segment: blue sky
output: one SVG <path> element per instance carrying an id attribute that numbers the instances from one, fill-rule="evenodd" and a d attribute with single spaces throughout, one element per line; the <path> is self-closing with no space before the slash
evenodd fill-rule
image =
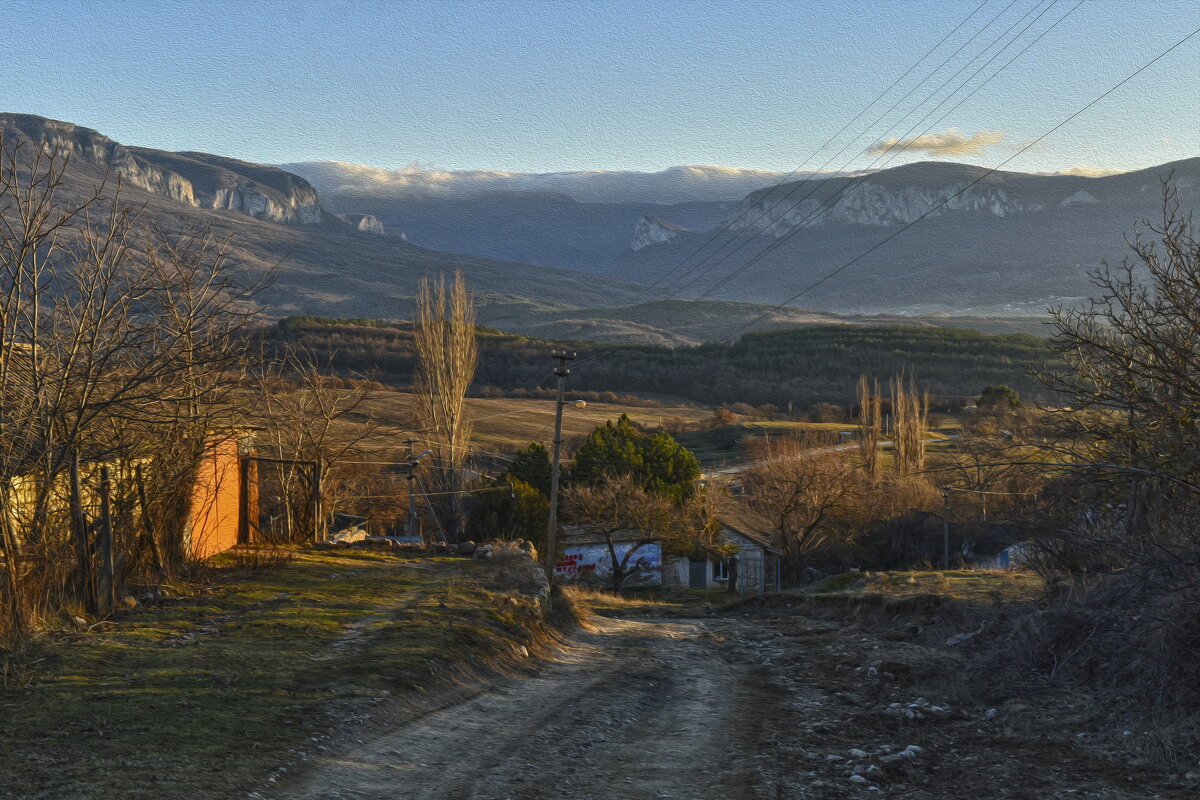
<path id="1" fill-rule="evenodd" d="M 574 169 L 659 169 L 685 163 L 783 169 L 819 167 L 846 142 L 850 147 L 830 165 L 864 167 L 873 157 L 850 158 L 878 140 L 901 136 L 936 100 L 894 128 L 907 104 L 870 130 L 862 130 L 875 111 L 814 159 L 807 157 L 978 5 L 980 0 L 894 0 L 890 2 L 417 2 L 5 2 L 2 16 L 6 43 L 0 110 L 33 113 L 91 126 L 124 143 L 174 150 L 201 150 L 261 162 L 341 160 L 391 167 L 414 163 L 443 167 L 544 171 Z M 982 147 L 966 154 L 934 150 L 906 153 L 892 164 L 938 155 L 993 166 L 1200 24 L 1200 5 L 1192 0 L 1089 0 L 938 126 Z M 1199 35 L 1065 129 L 1009 162 L 1010 169 L 1053 170 L 1078 165 L 1124 170 L 1200 154 L 1200 42 Z M 1003 17 L 907 101 L 911 105 L 1028 10 L 1044 8 L 1052 0 L 1017 0 Z M 1011 1 L 991 1 L 878 108 L 880 112 Z M 1077 0 L 1058 0 L 1022 40 L 1022 44 L 1069 10 Z M 976 83 L 1018 51 L 1020 43 L 1004 53 Z"/>

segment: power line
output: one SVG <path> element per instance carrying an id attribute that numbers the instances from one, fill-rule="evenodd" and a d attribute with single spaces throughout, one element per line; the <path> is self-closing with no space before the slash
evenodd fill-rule
<path id="1" fill-rule="evenodd" d="M 987 6 L 989 0 L 985 0 L 979 5 L 948 33 L 926 52 L 904 72 L 860 111 L 836 133 L 816 149 L 783 179 L 768 191 L 768 196 L 778 189 L 786 185 L 789 178 L 796 174 L 810 159 L 827 147 L 856 122 L 868 111 L 902 81 L 916 70 L 931 54 L 935 52 L 947 41 L 983 9 Z M 874 119 L 865 129 L 864 133 L 886 116 L 940 70 L 963 50 L 973 42 L 997 20 L 1007 12 L 1018 0 L 1011 1 L 936 67 L 888 108 Z M 673 272 L 719 237 L 733 225 L 751 211 L 748 207 L 741 215 L 723 224 L 704 244 L 688 255 L 674 267 L 658 279 L 649 288 L 656 286 L 668 277 Z M 590 355 L 580 360 L 579 364 L 590 361 L 614 351 L 617 348 L 613 347 L 598 353 Z M 475 419 L 478 421 L 509 416 L 521 411 L 515 410 L 506 412 L 502 412 Z M 827 160 L 818 170 L 822 170 L 847 148 L 849 143 Z M 811 175 L 797 184 L 781 199 L 785 200 L 801 186 L 809 180 Z M 997 40 L 1005 35 L 1014 26 L 1010 26 Z M 944 81 L 934 92 L 940 91 L 946 82 Z M 431 429 L 427 428 L 415 432 L 420 433 L 427 432 Z M 990 45 L 980 52 L 985 52 L 993 45 Z M 968 60 L 968 64 L 975 60 L 976 56 Z M 949 80 L 961 73 L 961 67 L 959 73 L 955 73 Z M 729 241 L 734 241 L 739 237 L 735 236 Z M 1043 1 L 1039 0 L 1034 9 Z M 925 101 L 917 105 L 918 109 Z M 1022 19 L 1031 12 L 1026 12 Z M 1052 5 L 1058 0 L 1052 0 Z M 705 258 L 711 258 L 714 253 Z M 541 383 L 540 378 L 537 385 Z"/>
<path id="2" fill-rule="evenodd" d="M 985 0 L 957 25 L 872 100 L 838 131 L 830 137 L 768 191 L 763 200 L 788 183 L 789 179 L 796 175 L 806 163 L 831 144 L 903 80 L 911 74 L 917 67 L 986 6 L 989 0 Z M 657 286 L 747 215 L 751 210 L 749 206 L 739 216 L 726 222 L 704 242 L 648 287 L 653 288 Z M 995 17 L 986 24 L 919 83 L 867 126 L 868 130 L 927 80 L 993 23 L 1001 15 L 1018 1 L 1012 1 Z M 844 151 L 845 147 L 814 171 L 819 174 L 838 154 Z M 805 177 L 800 183 L 811 179 L 811 175 Z M 760 214 L 751 224 L 761 218 Z"/>
<path id="3" fill-rule="evenodd" d="M 860 175 L 850 180 L 798 223 L 789 231 L 693 300 L 701 300 L 707 297 L 776 249 L 798 232 L 808 221 L 832 208 L 834 204 L 852 188 L 868 180 L 869 175 Z M 901 139 L 908 137 L 938 109 L 1014 43 L 1059 1 L 1051 0 L 1036 17 L 971 75 L 956 87 L 924 117 L 905 132 Z M 914 110 L 905 115 L 905 119 L 935 96 L 952 80 L 962 74 L 972 63 L 998 43 L 1040 6 L 1044 0 L 1039 0 L 978 54 L 970 59 L 956 72 L 945 80 L 918 104 Z M 992 75 L 973 89 L 932 125 L 928 129 L 935 126 L 1005 69 L 1083 4 L 1084 0 L 1080 0 L 1077 4 L 1037 36 L 1023 49 Z M 704 276 L 754 240 L 751 237 L 699 275 Z M 618 347 L 614 346 L 580 359 L 577 367 L 616 351 Z M 745 325 L 739 331 L 758 322 L 788 304 L 784 303 L 774 307 Z M 872 169 L 881 159 L 896 147 L 894 143 L 877 157 L 866 169 Z M 792 204 L 791 208 L 795 208 L 820 188 L 819 184 L 807 194 Z M 865 148 L 843 165 L 843 170 L 870 148 Z M 892 157 L 892 159 L 909 148 L 910 142 Z M 1011 3 L 1003 11 L 1011 7 Z"/>
<path id="4" fill-rule="evenodd" d="M 864 134 L 869 131 L 872 127 L 890 113 L 902 102 L 934 75 L 944 66 L 975 40 L 997 20 L 1015 4 L 1018 0 L 1013 0 L 1009 4 L 1002 9 L 999 13 L 990 20 L 969 39 L 965 42 L 939 65 L 933 69 L 930 73 L 885 111 L 876 117 L 863 131 Z M 708 260 L 712 258 L 739 238 L 744 235 L 748 236 L 747 240 L 725 256 L 720 259 L 717 264 L 704 271 L 700 276 L 701 277 L 711 271 L 711 269 L 727 260 L 731 256 L 753 240 L 753 235 L 754 225 L 761 219 L 769 214 L 771 210 L 769 207 L 765 207 L 762 212 L 747 224 L 740 233 L 736 234 L 728 240 L 719 248 L 708 255 L 684 274 L 683 279 L 693 273 Z M 922 105 L 939 91 L 951 80 L 955 77 L 979 56 L 978 55 L 969 59 L 962 68 L 932 91 L 925 99 L 918 103 L 914 111 Z M 780 204 L 786 201 L 804 186 L 811 181 L 811 175 L 804 179 L 793 184 L 790 190 L 775 203 Z M 857 135 L 833 155 L 828 158 L 825 163 L 818 167 L 816 171 L 820 172 L 824 170 L 832 163 L 835 158 L 843 153 L 849 148 L 851 143 L 857 140 Z M 796 207 L 820 188 L 823 184 L 823 180 L 818 180 L 815 185 L 811 190 L 792 205 L 792 209 Z M 867 147 L 847 161 L 841 168 L 834 170 L 835 175 L 836 174 L 845 172 L 854 159 L 866 152 Z M 743 218 L 750 209 L 749 205 L 746 210 L 738 217 L 726 224 L 718 234 L 729 228 L 738 221 Z M 772 192 L 784 184 L 782 182 L 761 198 L 764 203 Z M 996 42 L 1009 32 L 1020 20 L 997 37 Z M 1035 8 L 1044 0 L 1037 0 L 1037 2 L 1021 19 L 1028 15 Z M 668 288 L 672 289 L 679 284 L 678 280 Z M 990 48 L 995 42 L 994 40 L 992 44 L 988 45 L 981 53 Z M 864 172 L 871 169 L 870 165 L 859 172 Z M 902 119 L 914 112 L 909 111 Z M 972 15 L 982 8 L 981 5 Z"/>
<path id="5" fill-rule="evenodd" d="M 824 276 L 748 323 L 744 324 L 721 339 L 731 339 L 771 314 L 790 304 L 806 293 L 839 274 L 912 227 L 983 180 L 991 176 L 1002 167 L 1069 123 L 1125 84 L 1192 38 L 1200 32 L 1197 28 L 1115 84 L 1041 135 L 1027 143 L 1012 155 L 1002 161 L 953 194 L 938 203 L 918 217 L 857 256 Z"/>
<path id="6" fill-rule="evenodd" d="M 775 250 L 815 219 L 832 210 L 841 199 L 853 189 L 869 180 L 871 175 L 863 174 L 851 179 L 790 228 L 787 232 L 765 247 L 755 256 L 710 287 L 696 299 L 704 299 L 725 285 L 735 277 Z M 1037 23 L 1059 0 L 1052 1 L 1027 25 L 936 105 L 885 149 L 865 170 L 874 170 L 885 156 L 891 156 L 879 168 L 885 167 L 911 147 L 913 134 L 940 108 Z M 969 92 L 939 118 L 924 129 L 918 136 L 925 134 L 936 127 L 950 114 L 973 96 L 1082 5 L 1085 0 L 1080 0 L 1070 10 L 1039 34 L 1011 59 Z M 983 50 L 980 55 L 999 42 L 1028 16 L 1042 4 L 1036 4 Z M 917 109 L 970 66 L 970 61 L 917 105 Z M 796 208 L 816 191 L 816 187 L 786 210 L 784 214 Z M 703 277 L 728 259 L 723 258 L 698 277 Z M 851 158 L 847 164 L 870 151 L 869 146 Z M 727 256 L 732 255 L 754 240 L 750 238 Z M 903 147 L 895 148 L 903 142 Z"/>

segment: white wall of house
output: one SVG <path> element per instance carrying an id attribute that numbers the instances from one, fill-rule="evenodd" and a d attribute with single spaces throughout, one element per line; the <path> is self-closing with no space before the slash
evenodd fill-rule
<path id="1" fill-rule="evenodd" d="M 757 593 L 773 587 L 767 587 L 767 554 L 761 544 L 727 527 L 719 536 L 722 542 L 735 544 L 739 548 L 736 556 L 739 562 L 739 581 L 742 593 Z M 705 561 L 703 587 L 693 587 L 691 579 L 692 563 L 688 557 L 668 556 L 663 560 L 663 587 L 668 588 L 689 588 L 722 589 L 727 588 L 728 567 L 721 560 L 710 557 Z"/>

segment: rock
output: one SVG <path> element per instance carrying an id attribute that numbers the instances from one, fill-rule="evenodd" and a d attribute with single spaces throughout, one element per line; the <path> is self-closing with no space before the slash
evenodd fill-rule
<path id="1" fill-rule="evenodd" d="M 486 544 L 476 548 L 473 552 L 473 556 L 476 558 L 489 558 L 493 555 L 494 545 Z"/>
<path id="2" fill-rule="evenodd" d="M 120 599 L 118 604 L 121 609 L 128 611 L 136 609 L 139 604 L 137 600 L 133 595 L 125 594 Z"/>
<path id="3" fill-rule="evenodd" d="M 476 545 L 474 541 L 467 540 L 458 544 L 458 553 L 461 555 L 470 555 L 474 553 L 476 549 Z"/>
<path id="4" fill-rule="evenodd" d="M 849 782 L 860 784 L 864 784 L 868 782 L 867 778 L 858 774 L 849 776 Z"/>
<path id="5" fill-rule="evenodd" d="M 982 625 L 974 631 L 956 634 L 948 638 L 945 642 L 946 645 L 951 646 L 955 646 L 964 643 L 977 635 L 984 630 L 984 626 Z"/>
<path id="6" fill-rule="evenodd" d="M 869 754 L 865 751 L 856 748 L 848 751 L 848 755 L 852 758 L 859 759 L 864 759 L 869 757 Z"/>

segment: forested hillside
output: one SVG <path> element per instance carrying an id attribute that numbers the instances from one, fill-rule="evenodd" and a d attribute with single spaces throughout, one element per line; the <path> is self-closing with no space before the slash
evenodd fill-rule
<path id="1" fill-rule="evenodd" d="M 551 342 L 482 328 L 479 340 L 480 359 L 473 391 L 521 394 L 552 385 L 550 349 L 563 346 L 576 350 L 580 358 L 568 382 L 571 390 L 673 396 L 707 404 L 742 402 L 805 409 L 816 402 L 851 403 L 859 374 L 883 377 L 915 366 L 917 382 L 939 398 L 950 401 L 978 396 L 983 386 L 1007 383 L 1028 399 L 1046 394 L 1028 370 L 1053 358 L 1045 340 L 1024 334 L 994 335 L 948 328 L 866 327 L 835 325 L 749 333 L 733 345 L 715 344 L 671 349 L 646 345 L 607 346 L 588 342 Z M 411 338 L 407 323 L 291 317 L 262 332 L 269 347 L 300 346 L 329 359 L 342 374 L 368 374 L 385 383 L 404 387 L 412 380 Z"/>

